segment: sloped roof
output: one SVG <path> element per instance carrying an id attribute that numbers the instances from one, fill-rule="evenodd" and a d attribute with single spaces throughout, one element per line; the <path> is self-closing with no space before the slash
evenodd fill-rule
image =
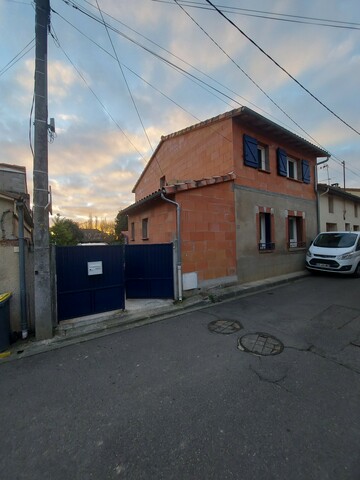
<path id="1" fill-rule="evenodd" d="M 318 191 L 332 195 L 347 199 L 348 200 L 353 201 L 356 203 L 360 204 L 360 196 L 351 193 L 346 191 L 339 187 L 332 186 L 325 184 L 319 184 L 317 185 Z"/>
<path id="2" fill-rule="evenodd" d="M 144 175 L 147 169 L 152 162 L 164 142 L 172 138 L 180 136 L 192 131 L 209 126 L 226 119 L 232 118 L 238 123 L 246 127 L 251 130 L 260 131 L 277 141 L 279 144 L 303 151 L 303 152 L 316 157 L 330 157 L 330 153 L 323 149 L 311 143 L 303 138 L 259 114 L 247 107 L 243 106 L 241 107 L 224 113 L 178 131 L 162 137 L 157 147 L 133 188 L 132 192 L 134 193 L 137 186 Z"/>

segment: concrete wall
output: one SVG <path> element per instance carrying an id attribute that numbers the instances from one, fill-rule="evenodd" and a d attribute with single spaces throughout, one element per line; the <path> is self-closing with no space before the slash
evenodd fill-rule
<path id="1" fill-rule="evenodd" d="M 320 218 L 320 231 L 337 230 L 341 231 L 346 230 L 360 230 L 360 197 L 358 202 L 334 195 L 325 194 L 319 194 Z M 333 212 L 329 212 L 329 198 L 332 199 Z"/>
<path id="2" fill-rule="evenodd" d="M 13 293 L 10 303 L 10 322 L 12 331 L 21 331 L 21 321 L 20 293 L 19 282 L 19 252 L 18 241 L 2 241 L 0 244 L 0 293 L 11 292 Z M 34 329 L 34 288 L 33 269 L 33 253 L 28 245 L 25 249 L 26 281 L 27 294 L 26 303 L 27 301 L 29 331 Z"/>
<path id="3" fill-rule="evenodd" d="M 307 247 L 317 231 L 316 201 L 296 198 L 291 196 L 272 193 L 235 185 L 236 222 L 237 228 L 236 234 L 237 240 L 237 274 L 240 282 L 247 282 L 303 270 L 305 259 L 306 247 L 292 249 L 288 248 L 287 229 L 287 218 L 289 211 L 303 215 L 305 228 L 304 237 Z M 259 251 L 258 245 L 259 241 L 259 236 L 257 216 L 261 208 L 267 208 L 273 215 L 273 240 L 276 249 L 267 251 Z"/>

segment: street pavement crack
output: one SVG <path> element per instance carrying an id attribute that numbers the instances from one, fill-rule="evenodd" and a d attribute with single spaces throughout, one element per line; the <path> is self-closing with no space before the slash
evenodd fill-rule
<path id="1" fill-rule="evenodd" d="M 280 378 L 275 379 L 271 379 L 261 374 L 251 365 L 249 365 L 249 369 L 256 374 L 260 381 L 268 383 L 276 386 L 282 389 L 283 389 L 289 393 L 291 393 L 292 392 L 285 387 L 285 386 L 280 384 L 280 382 L 281 382 L 287 378 L 287 374 L 282 375 Z"/>

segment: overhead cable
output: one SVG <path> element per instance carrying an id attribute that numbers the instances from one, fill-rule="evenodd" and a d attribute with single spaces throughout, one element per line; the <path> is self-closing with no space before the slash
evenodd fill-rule
<path id="1" fill-rule="evenodd" d="M 301 83 L 283 67 L 275 60 L 261 47 L 253 40 L 242 30 L 230 19 L 217 7 L 209 0 L 204 0 L 211 6 L 227 21 L 235 28 L 269 59 L 298 85 L 329 112 L 354 132 L 360 135 L 360 132 L 353 127 L 338 115 L 311 92 Z"/>

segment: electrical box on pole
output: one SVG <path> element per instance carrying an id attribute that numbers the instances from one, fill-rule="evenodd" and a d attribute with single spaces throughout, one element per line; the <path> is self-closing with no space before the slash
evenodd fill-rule
<path id="1" fill-rule="evenodd" d="M 51 301 L 52 297 L 51 290 L 51 285 L 49 231 L 49 214 L 48 210 L 49 198 L 48 173 L 48 112 L 47 89 L 47 40 L 50 21 L 50 7 L 49 0 L 35 0 L 35 36 L 36 40 L 35 59 L 35 80 L 34 101 L 35 105 L 34 132 L 33 194 L 34 234 L 34 278 L 35 300 L 35 332 L 37 340 L 51 338 L 53 334 L 52 309 Z"/>

